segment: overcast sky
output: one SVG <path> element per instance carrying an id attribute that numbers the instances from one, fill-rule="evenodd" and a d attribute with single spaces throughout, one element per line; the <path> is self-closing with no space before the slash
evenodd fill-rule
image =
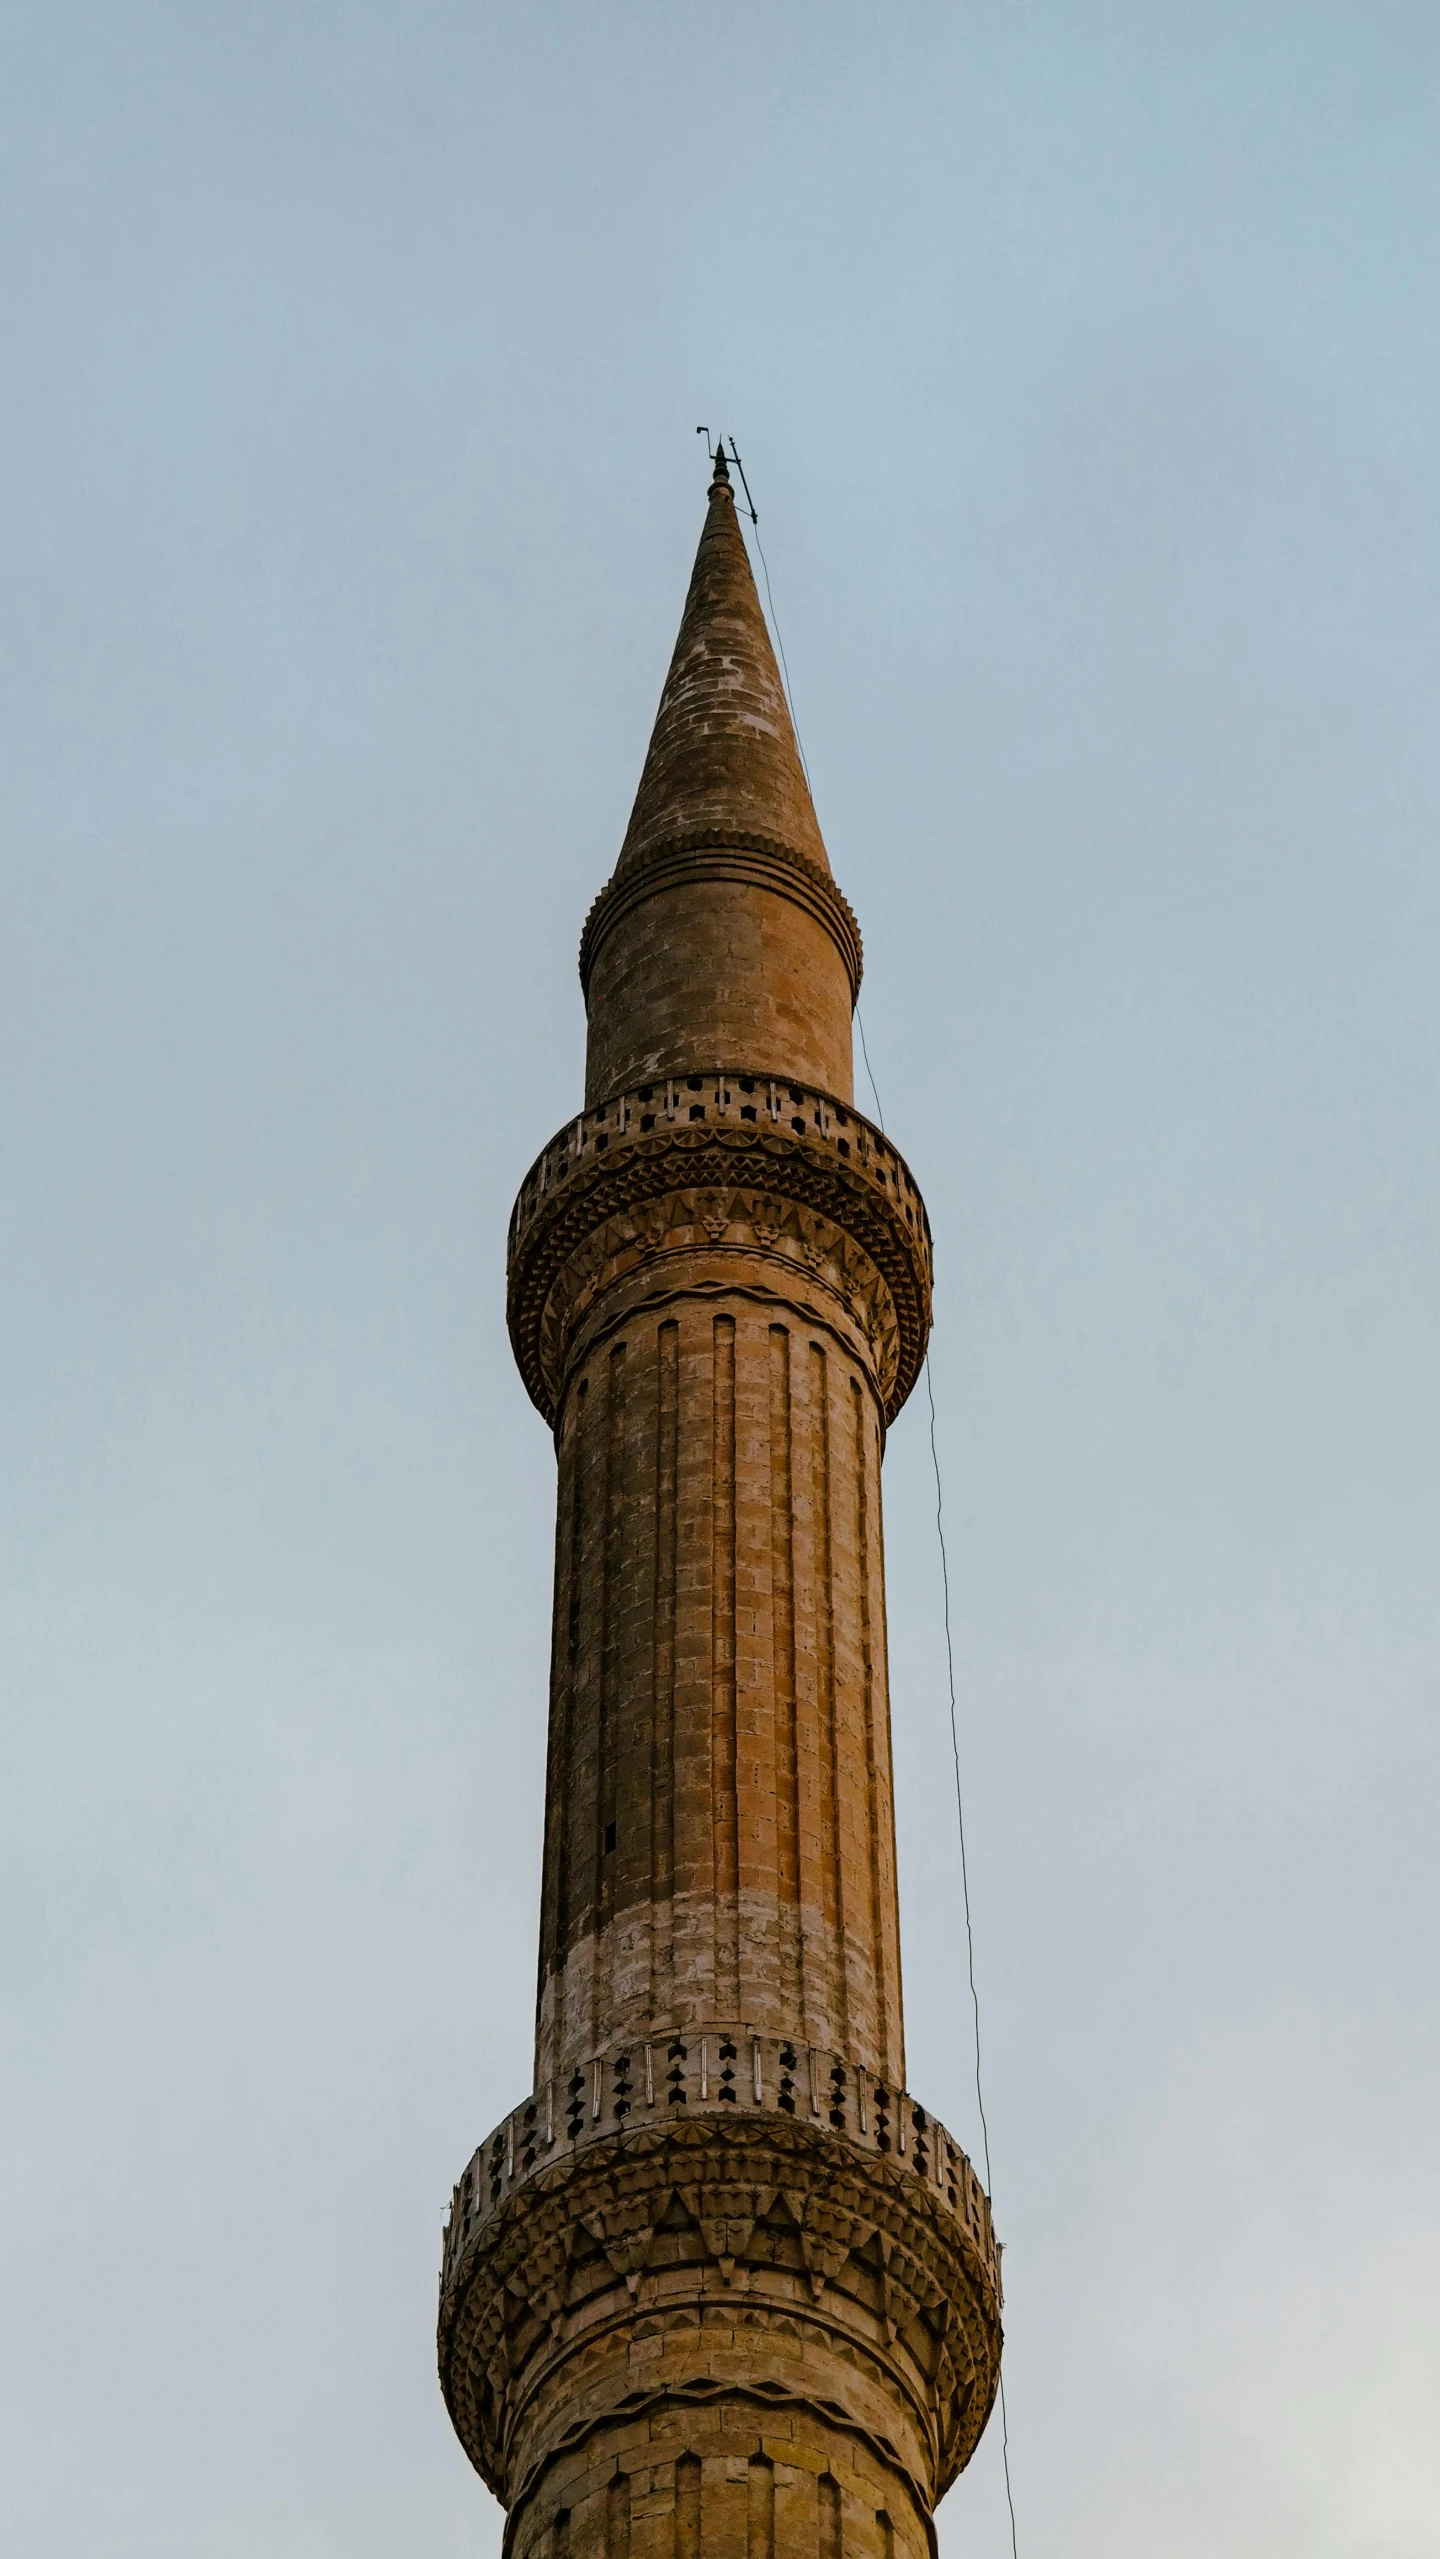
<path id="1" fill-rule="evenodd" d="M 1430 2559 L 1440 2541 L 1440 2017 L 1436 2017 L 1440 1436 L 1440 19 L 1430 0 L 485 6 L 484 0 L 33 0 L 0 8 L 4 2130 L 1 2524 L 23 2559 L 491 2559 L 500 2516 L 453 2441 L 434 2381 L 441 2216 L 472 2144 L 529 2088 L 554 1464 L 503 1326 L 504 1227 L 518 1179 L 582 1094 L 583 1015 L 574 964 L 585 907 L 614 862 L 705 503 L 697 422 L 734 432 L 759 510 L 820 822 L 867 939 L 863 1014 L 889 1127 L 927 1194 L 939 1268 L 935 1376 L 956 1624 L 1020 2559 Z M 910 2085 L 975 2142 L 934 1517 L 922 1398 L 892 1433 L 885 1475 Z M 941 2513 L 945 2559 L 1005 2559 L 994 2435 Z"/>

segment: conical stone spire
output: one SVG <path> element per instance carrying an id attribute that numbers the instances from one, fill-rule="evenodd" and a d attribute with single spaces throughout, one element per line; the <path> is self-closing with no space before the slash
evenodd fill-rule
<path id="1" fill-rule="evenodd" d="M 751 570 L 723 451 L 716 452 L 705 519 L 679 631 L 620 859 L 587 918 L 579 957 L 588 1010 L 587 1102 L 644 1082 L 731 1063 L 808 1080 L 847 1104 L 852 1098 L 850 1022 L 863 964 L 858 926 L 831 873 Z"/>
<path id="2" fill-rule="evenodd" d="M 739 522 L 723 449 L 717 449 L 708 505 L 683 616 L 616 874 L 626 874 L 664 846 L 742 839 L 798 853 L 828 872 L 829 867 Z"/>

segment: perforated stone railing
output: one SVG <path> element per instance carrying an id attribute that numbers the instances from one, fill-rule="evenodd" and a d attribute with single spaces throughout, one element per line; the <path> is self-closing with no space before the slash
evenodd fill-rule
<path id="1" fill-rule="evenodd" d="M 894 1200 L 909 1227 L 928 1250 L 931 1235 L 923 1200 L 903 1158 L 880 1130 L 849 1106 L 818 1089 L 733 1068 L 682 1077 L 658 1079 L 581 1113 L 557 1133 L 535 1161 L 520 1188 L 510 1220 L 510 1248 L 552 1192 L 605 1154 L 616 1138 L 664 1129 L 722 1126 L 775 1130 L 833 1150 L 837 1163 L 853 1163 Z"/>
<path id="2" fill-rule="evenodd" d="M 779 2115 L 888 2159 L 931 2189 L 937 2201 L 961 2223 L 1000 2297 L 999 2255 L 987 2197 L 967 2157 L 936 2118 L 909 2094 L 831 2053 L 793 2040 L 712 2027 L 637 2041 L 548 2082 L 506 2118 L 477 2148 L 456 2187 L 443 2237 L 442 2290 L 466 2242 L 502 2209 L 514 2193 L 552 2164 L 635 2127 L 703 2116 Z"/>
<path id="3" fill-rule="evenodd" d="M 509 1228 L 509 1321 L 516 1356 L 532 1398 L 553 1419 L 554 1380 L 547 1376 L 540 1346 L 545 1300 L 567 1257 L 610 1216 L 685 1185 L 745 1187 L 821 1211 L 872 1259 L 891 1295 L 899 1330 L 898 1367 L 886 1417 L 893 1418 L 919 1372 L 929 1328 L 932 1273 L 931 1236 L 923 1199 L 906 1163 L 881 1130 L 832 1094 L 795 1082 L 732 1067 L 655 1079 L 577 1115 L 543 1149 L 520 1187 Z"/>

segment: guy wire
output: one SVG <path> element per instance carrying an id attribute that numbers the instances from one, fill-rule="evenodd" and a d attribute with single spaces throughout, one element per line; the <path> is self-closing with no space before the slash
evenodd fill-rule
<path id="1" fill-rule="evenodd" d="M 749 509 L 757 552 L 760 560 L 765 583 L 770 622 L 775 636 L 787 705 L 807 787 L 813 791 L 797 720 L 783 641 L 774 604 L 768 565 L 758 531 L 758 514 L 733 436 L 730 440 L 731 454 L 739 470 Z"/>
<path id="2" fill-rule="evenodd" d="M 938 1452 L 936 1410 L 929 1350 L 923 1362 L 929 1412 L 929 1440 L 936 1493 L 935 1517 L 942 1572 L 943 1616 L 947 1663 L 949 1720 L 954 1772 L 969 1987 L 973 2014 L 974 2076 L 981 2132 L 987 2197 L 991 2194 L 992 2178 L 988 2124 L 983 2096 L 980 2022 L 958 1732 L 956 1686 L 947 1548 L 943 1519 L 943 1486 Z M 1003 2368 L 999 2377 L 998 2400 L 1001 2424 L 1002 2465 L 1013 2559 L 1018 2559 L 1018 2537 L 1010 2470 L 1007 2409 Z M 883 1109 L 871 1066 L 861 1010 L 857 1002 L 855 1016 L 865 1069 L 882 1134 L 885 1128 Z"/>
<path id="3" fill-rule="evenodd" d="M 768 566 L 758 532 L 758 518 L 753 523 L 756 546 L 764 576 L 772 626 L 775 631 L 785 689 L 798 751 L 808 788 L 813 790 L 796 717 L 783 640 L 774 607 Z"/>
<path id="4" fill-rule="evenodd" d="M 928 1350 L 924 1364 L 929 1412 L 929 1436 L 936 1491 L 936 1527 L 941 1559 L 944 1624 L 948 1677 L 950 1730 L 953 1756 L 969 1984 L 974 2024 L 975 2086 L 980 2121 L 987 2197 L 993 2193 L 989 2133 L 982 2088 L 980 2013 L 976 1977 L 958 1729 L 947 1551 L 943 1520 L 943 1493 L 936 1434 L 936 1409 Z M 1002 2464 L 1010 2527 L 1013 2559 L 1018 2559 L 1018 2539 L 1009 2464 L 1008 2418 L 1003 2368 L 999 2375 L 998 2397 L 1001 2421 Z"/>
<path id="5" fill-rule="evenodd" d="M 924 1365 L 929 1411 L 929 1437 L 936 1492 L 936 1528 L 941 1560 L 943 1605 L 949 1692 L 949 1717 L 954 1767 L 969 1982 L 974 2022 L 975 2084 L 981 2128 L 987 2195 L 992 2185 L 988 2126 L 982 2090 L 980 2016 L 976 1978 L 958 1733 L 947 1548 L 943 1520 L 943 1495 L 936 1434 L 936 1410 L 928 1350 Z"/>
<path id="6" fill-rule="evenodd" d="M 936 1491 L 936 1527 L 942 1570 L 943 1617 L 947 1664 L 949 1721 L 954 1771 L 969 1992 L 972 2004 L 975 2090 L 981 2130 L 986 2195 L 991 2196 L 992 2176 L 988 2122 L 983 2098 L 980 2012 L 977 1984 L 958 1731 L 956 1686 L 947 1549 L 943 1519 L 943 1490 L 937 1440 L 936 1409 L 928 1348 L 923 1366 L 929 1411 L 929 1440 Z M 785 694 L 807 787 L 812 787 L 797 722 L 782 637 L 775 609 L 768 566 L 758 532 L 758 515 L 732 437 L 730 450 L 741 472 L 765 583 L 770 620 L 778 650 Z M 1010 2470 L 1007 2405 L 1003 2367 L 998 2382 L 1003 2477 L 1010 2529 L 1012 2559 L 1018 2559 L 1018 2536 Z M 854 1016 L 879 1128 L 885 1133 L 884 1113 L 869 1057 L 863 1018 L 857 1001 Z"/>
<path id="7" fill-rule="evenodd" d="M 866 1074 L 876 1106 L 877 1122 L 883 1134 L 885 1130 L 883 1110 L 869 1059 L 862 1015 L 857 1001 L 855 1009 L 855 1020 L 859 1033 Z"/>

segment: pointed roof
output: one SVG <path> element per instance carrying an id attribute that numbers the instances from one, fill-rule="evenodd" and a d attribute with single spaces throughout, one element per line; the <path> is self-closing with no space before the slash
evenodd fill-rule
<path id="1" fill-rule="evenodd" d="M 715 456 L 707 510 L 679 632 L 615 876 L 631 872 L 662 846 L 740 838 L 801 854 L 828 874 L 829 867 L 739 522 L 722 444 Z"/>

